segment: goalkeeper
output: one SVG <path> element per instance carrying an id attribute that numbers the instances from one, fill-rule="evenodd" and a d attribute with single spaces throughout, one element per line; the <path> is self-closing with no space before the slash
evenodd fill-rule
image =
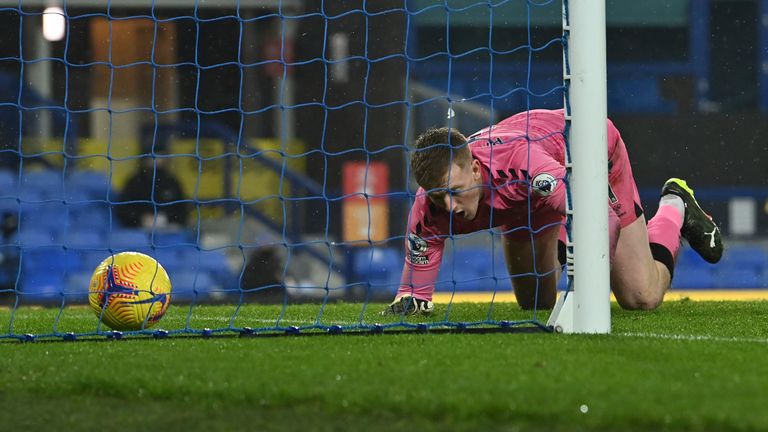
<path id="1" fill-rule="evenodd" d="M 427 313 L 432 310 L 432 296 L 442 258 L 445 239 L 450 236 L 499 227 L 503 234 L 503 248 L 510 275 L 526 274 L 512 278 L 515 295 L 520 306 L 525 309 L 553 307 L 556 300 L 556 286 L 565 257 L 565 173 L 564 110 L 533 110 L 517 114 L 466 138 L 458 131 L 446 128 L 428 130 L 418 137 L 411 161 L 412 171 L 420 187 L 409 215 L 405 262 L 397 295 L 385 312 L 399 314 Z M 609 200 L 607 204 L 611 258 L 611 288 L 619 304 L 625 309 L 653 309 L 660 305 L 673 277 L 676 256 L 682 237 L 708 262 L 716 263 L 722 255 L 723 245 L 719 228 L 697 203 L 691 190 L 683 180 L 672 178 L 663 185 L 658 212 L 646 223 L 624 142 L 610 119 L 607 123 Z"/>

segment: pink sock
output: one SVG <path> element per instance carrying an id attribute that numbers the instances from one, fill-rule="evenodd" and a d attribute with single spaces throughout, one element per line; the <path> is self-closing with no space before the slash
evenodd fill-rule
<path id="1" fill-rule="evenodd" d="M 678 208 L 672 205 L 667 205 L 661 204 L 656 214 L 648 223 L 647 230 L 648 228 L 649 241 L 654 259 L 664 264 L 669 268 L 671 273 L 674 266 L 674 261 L 680 246 L 680 232 L 683 222 L 683 216 Z"/>

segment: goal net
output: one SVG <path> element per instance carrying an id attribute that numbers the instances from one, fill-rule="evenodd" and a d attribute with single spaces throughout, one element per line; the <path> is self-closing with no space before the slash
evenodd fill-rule
<path id="1" fill-rule="evenodd" d="M 513 303 L 512 282 L 515 277 L 545 277 L 551 274 L 508 274 L 502 249 L 502 231 L 491 225 L 471 234 L 449 236 L 435 291 L 433 316 L 379 315 L 398 290 L 405 258 L 406 223 L 418 189 L 409 168 L 413 139 L 429 127 L 450 126 L 468 135 L 517 112 L 538 108 L 562 109 L 570 83 L 563 80 L 563 56 L 569 29 L 563 30 L 564 5 L 558 1 L 395 0 L 335 2 L 311 1 L 113 1 L 104 3 L 70 0 L 57 5 L 41 1 L 0 1 L 0 20 L 8 31 L 0 59 L 0 134 L 0 210 L 3 222 L 0 240 L 0 338 L 20 340 L 115 336 L 87 307 L 93 271 L 102 260 L 124 251 L 137 251 L 155 258 L 168 273 L 173 286 L 169 310 L 157 325 L 130 332 L 137 335 L 191 335 L 366 331 L 394 329 L 545 328 L 548 312 L 519 310 Z M 534 236 L 531 224 L 520 228 Z"/>

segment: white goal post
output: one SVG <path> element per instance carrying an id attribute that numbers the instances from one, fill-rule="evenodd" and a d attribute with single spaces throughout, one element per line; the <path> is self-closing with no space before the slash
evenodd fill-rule
<path id="1" fill-rule="evenodd" d="M 566 167 L 570 176 L 567 211 L 573 222 L 568 244 L 568 272 L 573 278 L 572 291 L 562 292 L 549 321 L 556 331 L 568 333 L 610 333 L 610 259 L 607 205 L 608 200 L 607 135 L 607 96 L 605 0 L 563 0 L 564 66 L 564 79 L 567 88 L 566 121 L 570 120 L 569 139 L 570 150 L 566 155 Z"/>

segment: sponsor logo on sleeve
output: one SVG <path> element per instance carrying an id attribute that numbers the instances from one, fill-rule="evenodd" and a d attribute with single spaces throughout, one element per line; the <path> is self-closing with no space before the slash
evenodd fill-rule
<path id="1" fill-rule="evenodd" d="M 417 235 L 413 233 L 409 233 L 408 238 L 408 251 L 407 255 L 408 259 L 412 264 L 421 265 L 429 264 L 429 259 L 426 255 L 428 251 L 428 246 L 427 242 Z"/>
<path id="2" fill-rule="evenodd" d="M 541 173 L 534 177 L 531 184 L 533 189 L 538 195 L 543 196 L 547 196 L 553 193 L 558 181 L 549 173 Z"/>
<path id="3" fill-rule="evenodd" d="M 609 183 L 608 187 L 608 191 L 609 199 L 611 204 L 615 204 L 619 201 L 616 195 L 613 190 L 611 185 Z"/>

